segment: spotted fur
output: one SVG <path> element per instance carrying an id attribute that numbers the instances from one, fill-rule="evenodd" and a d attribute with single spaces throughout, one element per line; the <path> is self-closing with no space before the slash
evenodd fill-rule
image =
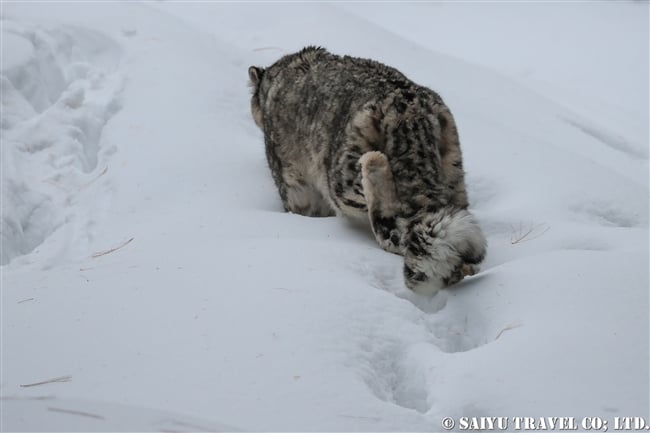
<path id="1" fill-rule="evenodd" d="M 407 287 L 422 293 L 432 293 L 478 271 L 477 266 L 485 257 L 486 241 L 475 218 L 469 213 L 458 133 L 453 116 L 439 95 L 428 88 L 415 84 L 395 69 L 372 60 L 334 55 L 320 47 L 307 47 L 299 52 L 283 57 L 268 68 L 249 67 L 249 77 L 252 90 L 251 108 L 253 118 L 264 134 L 267 160 L 286 211 L 309 216 L 330 216 L 336 214 L 369 221 L 374 235 L 383 249 L 405 256 L 404 276 Z"/>

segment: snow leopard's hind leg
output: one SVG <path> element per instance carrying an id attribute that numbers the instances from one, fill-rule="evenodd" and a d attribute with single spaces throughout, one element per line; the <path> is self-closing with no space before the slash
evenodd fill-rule
<path id="1" fill-rule="evenodd" d="M 272 176 L 278 190 L 285 211 L 306 216 L 321 217 L 334 216 L 335 212 L 332 206 L 309 178 L 305 174 L 308 170 L 304 163 L 289 162 L 289 157 L 285 154 L 290 153 L 291 146 L 282 146 L 275 141 L 269 133 L 265 136 L 266 154 Z"/>
<path id="2" fill-rule="evenodd" d="M 282 177 L 284 181 L 281 196 L 286 211 L 306 216 L 315 217 L 327 217 L 335 215 L 335 211 L 319 190 L 311 183 L 296 173 L 285 169 Z"/>
<path id="3" fill-rule="evenodd" d="M 403 255 L 403 249 L 401 240 L 403 231 L 404 221 L 398 215 L 400 208 L 390 166 L 385 154 L 377 150 L 364 153 L 359 160 L 361 167 L 363 192 L 366 200 L 371 227 L 377 241 L 384 250 Z"/>

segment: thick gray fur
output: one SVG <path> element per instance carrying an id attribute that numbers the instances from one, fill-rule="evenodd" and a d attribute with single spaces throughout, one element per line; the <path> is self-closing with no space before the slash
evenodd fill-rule
<path id="1" fill-rule="evenodd" d="M 440 96 L 428 88 L 415 84 L 395 69 L 372 60 L 331 54 L 323 48 L 308 47 L 295 54 L 286 55 L 268 68 L 249 67 L 249 79 L 253 92 L 251 104 L 253 118 L 264 134 L 267 160 L 286 211 L 309 216 L 322 217 L 338 214 L 369 221 L 376 239 L 385 250 L 405 256 L 404 274 L 406 286 L 417 292 L 430 294 L 475 273 L 486 252 L 486 241 L 474 216 L 469 212 L 459 139 L 454 118 Z"/>

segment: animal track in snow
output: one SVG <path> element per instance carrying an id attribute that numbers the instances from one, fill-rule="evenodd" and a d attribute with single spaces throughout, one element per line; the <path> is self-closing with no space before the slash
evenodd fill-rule
<path id="1" fill-rule="evenodd" d="M 370 285 L 394 295 L 398 298 L 394 309 L 375 312 L 376 317 L 362 319 L 372 325 L 362 325 L 356 350 L 357 358 L 354 364 L 360 366 L 359 374 L 376 397 L 386 402 L 426 414 L 436 402 L 435 386 L 441 375 L 437 365 L 446 354 L 473 350 L 493 340 L 495 336 L 487 334 L 484 317 L 478 312 L 468 310 L 459 315 L 457 311 L 447 311 L 451 292 L 462 287 L 443 290 L 431 298 L 411 292 L 402 285 L 400 260 L 376 262 L 365 260 L 357 264 L 356 271 L 364 275 Z M 469 286 L 480 280 L 473 278 L 462 282 L 460 286 Z"/>
<path id="2" fill-rule="evenodd" d="M 479 335 L 481 331 L 476 329 L 468 330 L 465 316 L 457 323 L 442 324 L 429 314 L 429 318 L 417 317 L 414 323 L 399 329 L 409 329 L 414 326 L 418 328 L 416 333 L 397 335 L 388 338 L 384 335 L 371 335 L 358 348 L 363 355 L 363 361 L 358 361 L 358 365 L 362 366 L 361 376 L 366 384 L 376 397 L 387 402 L 423 413 L 428 412 L 433 406 L 437 397 L 435 384 L 442 379 L 440 369 L 444 364 L 445 354 L 473 350 L 487 343 L 487 336 Z"/>
<path id="3" fill-rule="evenodd" d="M 99 166 L 103 152 L 110 153 L 102 140 L 103 127 L 120 108 L 118 99 L 123 83 L 118 67 L 123 52 L 117 43 L 102 34 L 86 29 L 74 27 L 62 27 L 55 29 L 31 28 L 3 19 L 3 57 L 4 63 L 0 79 L 3 93 L 2 154 L 4 177 L 2 186 L 5 199 L 0 226 L 2 230 L 2 251 L 0 264 L 6 264 L 14 258 L 31 252 L 64 224 L 77 217 L 70 207 L 79 197 L 79 193 L 94 179 L 105 173 L 107 167 Z"/>

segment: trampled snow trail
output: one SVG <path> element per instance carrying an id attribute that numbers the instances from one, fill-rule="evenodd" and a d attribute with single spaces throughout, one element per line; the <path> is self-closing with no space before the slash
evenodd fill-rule
<path id="1" fill-rule="evenodd" d="M 493 70 L 441 54 L 425 41 L 418 45 L 335 4 L 209 4 L 164 2 L 155 4 L 3 4 L 2 151 L 2 429 L 78 431 L 136 430 L 437 431 L 445 416 L 648 416 L 648 150 L 643 141 L 614 122 L 603 124 L 582 109 L 582 100 L 556 102 Z M 306 44 L 320 44 L 337 53 L 377 58 L 441 93 L 459 121 L 471 204 L 489 238 L 489 254 L 482 273 L 430 299 L 415 295 L 403 286 L 400 257 L 380 251 L 369 232 L 338 218 L 309 218 L 283 213 L 265 161 L 262 137 L 249 116 L 248 65 L 266 65 Z M 608 36 L 602 28 L 593 38 Z"/>
<path id="2" fill-rule="evenodd" d="M 2 105 L 3 113 L 2 125 L 3 193 L 1 254 L 3 266 L 16 257 L 32 252 L 49 239 L 55 253 L 39 257 L 39 266 L 45 266 L 69 253 L 68 248 L 82 247 L 93 235 L 97 207 L 102 208 L 103 196 L 109 193 L 109 186 L 100 179 L 108 170 L 107 160 L 116 146 L 102 142 L 102 132 L 106 124 L 119 109 L 118 97 L 123 81 L 117 70 L 122 54 L 118 44 L 100 33 L 79 27 L 61 26 L 52 28 L 27 25 L 4 18 L 3 23 Z"/>

